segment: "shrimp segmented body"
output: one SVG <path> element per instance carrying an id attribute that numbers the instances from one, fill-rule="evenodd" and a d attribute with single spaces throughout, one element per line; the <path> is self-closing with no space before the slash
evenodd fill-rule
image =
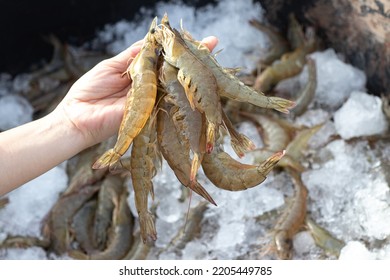
<path id="1" fill-rule="evenodd" d="M 156 30 L 156 39 L 163 47 L 165 60 L 172 65 L 178 68 L 178 79 L 185 90 L 186 95 L 193 110 L 196 109 L 205 114 L 207 121 L 207 134 L 206 132 L 207 144 L 206 149 L 209 154 L 212 151 L 217 133 L 219 128 L 222 123 L 221 106 L 220 98 L 217 92 L 217 83 L 216 79 L 211 71 L 188 47 L 178 31 L 170 27 L 167 15 L 163 16 L 161 29 Z"/>
<path id="2" fill-rule="evenodd" d="M 240 191 L 257 186 L 265 180 L 267 175 L 285 154 L 284 151 L 275 153 L 265 161 L 258 165 L 253 165 L 243 164 L 235 160 L 226 153 L 219 147 L 209 155 L 206 154 L 202 162 L 202 167 L 207 178 L 216 186 L 222 189 L 233 191 Z"/>
<path id="3" fill-rule="evenodd" d="M 178 179 L 184 186 L 189 188 L 216 206 L 216 203 L 204 188 L 196 180 L 192 181 L 190 179 L 191 167 L 189 155 L 189 149 L 188 145 L 184 144 L 185 140 L 182 140 L 181 134 L 177 133 L 172 117 L 169 114 L 170 109 L 163 99 L 160 106 L 164 109 L 159 111 L 157 121 L 157 132 L 160 149 L 163 156 L 175 174 Z"/>
<path id="4" fill-rule="evenodd" d="M 306 210 L 307 188 L 303 183 L 299 174 L 295 171 L 291 171 L 290 174 L 294 182 L 295 192 L 289 204 L 282 214 L 278 221 L 273 230 L 273 234 L 274 238 L 273 240 L 276 252 L 279 259 L 291 259 L 292 255 L 292 239 L 295 234 L 301 229 L 304 224 L 306 215 Z"/>
<path id="5" fill-rule="evenodd" d="M 93 223 L 92 239 L 96 248 L 103 249 L 106 243 L 108 230 L 110 226 L 116 201 L 118 200 L 123 190 L 124 177 L 118 176 L 108 175 L 101 184 L 100 189 L 98 194 L 96 210 Z"/>
<path id="6" fill-rule="evenodd" d="M 288 43 L 284 37 L 278 32 L 271 27 L 267 26 L 260 22 L 256 20 L 249 20 L 250 25 L 259 30 L 267 35 L 271 42 L 271 47 L 268 51 L 265 57 L 261 59 L 260 64 L 258 71 L 259 72 L 263 66 L 269 65 L 273 62 L 281 57 L 285 53 L 289 50 Z"/>
<path id="7" fill-rule="evenodd" d="M 145 36 L 143 45 L 140 51 L 127 70 L 133 82 L 132 86 L 128 94 L 126 102 L 124 115 L 120 126 L 117 141 L 114 147 L 103 154 L 93 165 L 93 169 L 101 169 L 111 165 L 118 161 L 123 154 L 127 151 L 134 139 L 140 132 L 146 123 L 153 109 L 155 103 L 157 92 L 157 74 L 158 46 L 155 40 L 154 34 L 157 23 L 157 18 L 155 18 L 150 27 L 148 34 Z"/>
<path id="8" fill-rule="evenodd" d="M 315 61 L 313 59 L 309 58 L 307 59 L 308 75 L 308 81 L 306 85 L 302 88 L 298 94 L 298 97 L 296 101 L 296 106 L 292 109 L 292 113 L 294 113 L 294 115 L 298 116 L 304 113 L 314 97 L 317 85 L 317 78 Z"/>
<path id="9" fill-rule="evenodd" d="M 142 238 L 145 244 L 149 238 L 156 241 L 157 235 L 153 215 L 148 210 L 148 197 L 150 193 L 154 197 L 152 178 L 156 175 L 155 160 L 156 156 L 158 156 L 156 136 L 156 123 L 155 114 L 153 114 L 138 136 L 134 140 L 131 156 L 130 167 L 132 182 L 135 194 L 135 202 L 139 218 Z"/>
<path id="10" fill-rule="evenodd" d="M 183 36 L 187 45 L 193 53 L 195 53 L 200 60 L 211 70 L 216 79 L 218 87 L 218 95 L 241 102 L 247 102 L 259 107 L 273 109 L 285 113 L 289 113 L 288 109 L 292 108 L 296 104 L 292 101 L 288 100 L 279 97 L 265 96 L 262 92 L 258 92 L 252 88 L 247 86 L 236 77 L 219 65 L 219 64 L 211 54 L 209 50 L 198 42 L 192 39 L 192 38 L 186 31 L 182 31 Z"/>
<path id="11" fill-rule="evenodd" d="M 181 131 L 183 138 L 189 146 L 192 152 L 194 153 L 191 168 L 190 180 L 194 181 L 204 154 L 206 151 L 206 124 L 201 113 L 196 110 L 192 110 L 183 88 L 177 78 L 177 74 L 178 70 L 165 61 L 161 68 L 160 80 L 162 84 L 167 92 L 165 99 L 168 103 L 174 105 L 171 109 L 173 114 L 172 117 L 177 131 Z"/>
<path id="12" fill-rule="evenodd" d="M 126 254 L 130 251 L 133 240 L 132 236 L 133 224 L 133 217 L 131 214 L 130 209 L 127 202 L 127 198 L 128 194 L 127 191 L 123 191 L 120 197 L 116 200 L 115 210 L 114 208 L 112 225 L 109 231 L 110 236 L 108 240 L 108 244 L 104 251 L 95 252 L 87 255 L 78 250 L 73 250 L 69 252 L 70 256 L 76 259 L 108 260 L 119 259 L 123 258 Z"/>
<path id="13" fill-rule="evenodd" d="M 276 84 L 282 80 L 299 74 L 302 70 L 306 62 L 306 55 L 314 51 L 317 46 L 317 42 L 313 32 L 308 32 L 308 37 L 302 45 L 292 51 L 283 55 L 280 60 L 276 61 L 270 66 L 265 69 L 255 80 L 254 88 L 257 90 L 266 92 L 272 89 Z"/>

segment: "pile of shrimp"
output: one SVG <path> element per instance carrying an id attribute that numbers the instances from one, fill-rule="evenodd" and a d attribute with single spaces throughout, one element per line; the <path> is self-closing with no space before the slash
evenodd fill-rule
<path id="1" fill-rule="evenodd" d="M 224 129 L 229 133 L 234 151 L 241 157 L 247 152 L 255 148 L 251 140 L 237 132 L 222 108 L 221 97 L 287 113 L 294 106 L 294 102 L 278 97 L 270 97 L 245 85 L 228 69 L 222 68 L 208 49 L 197 41 L 185 30 L 178 31 L 170 26 L 168 16 L 162 18 L 161 24 L 157 25 L 157 18 L 154 19 L 144 39 L 143 46 L 125 73 L 132 79 L 132 87 L 128 93 L 125 110 L 115 146 L 105 152 L 93 165 L 93 169 L 108 169 L 115 173 L 126 169 L 130 172 L 135 195 L 135 203 L 139 218 L 142 241 L 156 240 L 157 236 L 153 215 L 148 209 L 148 196 L 154 197 L 152 180 L 163 157 L 174 172 L 178 180 L 186 187 L 203 197 L 212 204 L 217 204 L 197 180 L 198 168 L 202 167 L 207 178 L 216 186 L 225 190 L 238 191 L 256 186 L 265 180 L 267 175 L 285 154 L 284 150 L 276 151 L 270 155 L 258 165 L 249 165 L 240 163 L 224 152 L 220 143 L 220 134 Z M 132 144 L 131 154 L 129 158 L 123 157 Z"/>

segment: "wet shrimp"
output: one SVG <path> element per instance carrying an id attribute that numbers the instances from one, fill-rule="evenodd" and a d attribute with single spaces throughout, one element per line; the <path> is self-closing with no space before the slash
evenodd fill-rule
<path id="1" fill-rule="evenodd" d="M 128 192 L 124 190 L 121 195 L 116 202 L 116 206 L 113 215 L 112 225 L 109 231 L 109 235 L 108 244 L 104 251 L 95 252 L 87 255 L 79 250 L 71 250 L 69 253 L 70 256 L 76 259 L 108 260 L 119 259 L 123 258 L 130 250 L 133 242 L 132 232 L 133 228 L 133 223 L 134 219 L 131 213 L 127 201 Z"/>
<path id="2" fill-rule="evenodd" d="M 189 153 L 189 146 L 185 144 L 185 140 L 182 139 L 182 134 L 177 132 L 170 112 L 172 107 L 163 100 L 160 103 L 161 109 L 158 114 L 157 123 L 157 133 L 159 146 L 162 154 L 170 167 L 174 172 L 179 181 L 185 186 L 189 188 L 216 206 L 216 203 L 204 188 L 196 180 L 192 181 L 190 179 L 191 167 Z"/>
<path id="3" fill-rule="evenodd" d="M 305 44 L 299 47 L 293 51 L 286 54 L 282 56 L 280 60 L 276 61 L 270 66 L 265 69 L 255 80 L 254 88 L 259 91 L 267 92 L 271 90 L 276 84 L 282 80 L 299 74 L 302 70 L 306 62 L 306 55 L 312 52 L 316 49 L 316 42 L 313 34 L 309 32 L 309 37 L 305 43 Z"/>
<path id="4" fill-rule="evenodd" d="M 241 102 L 247 102 L 259 107 L 273 109 L 284 113 L 288 113 L 290 108 L 291 108 L 296 104 L 292 101 L 277 97 L 270 97 L 266 96 L 261 92 L 259 92 L 241 82 L 238 78 L 220 66 L 208 49 L 199 42 L 194 40 L 187 32 L 183 30 L 182 35 L 186 43 L 190 49 L 212 72 L 216 79 L 218 87 L 218 95 Z"/>
<path id="5" fill-rule="evenodd" d="M 135 202 L 139 218 L 141 230 L 141 235 L 145 243 L 148 239 L 157 240 L 157 235 L 153 216 L 148 209 L 148 199 L 149 193 L 153 199 L 154 197 L 154 193 L 152 179 L 156 174 L 156 162 L 159 161 L 159 153 L 157 149 L 156 121 L 155 112 L 153 114 L 138 136 L 134 140 L 130 163 L 130 168 L 132 183 L 135 195 Z"/>
<path id="6" fill-rule="evenodd" d="M 166 101 L 175 106 L 170 110 L 174 109 L 172 116 L 177 131 L 181 131 L 181 134 L 193 153 L 191 168 L 190 180 L 194 181 L 202 160 L 203 156 L 206 151 L 206 122 L 204 122 L 202 114 L 198 111 L 192 109 L 185 93 L 184 89 L 178 80 L 177 77 L 178 70 L 165 61 L 161 68 L 160 81 L 167 93 L 165 97 L 164 97 Z"/>
<path id="7" fill-rule="evenodd" d="M 290 200 L 287 206 L 284 210 L 272 231 L 273 239 L 273 244 L 268 247 L 265 251 L 275 251 L 279 259 L 292 259 L 292 247 L 293 245 L 292 240 L 295 234 L 303 227 L 306 215 L 306 209 L 307 191 L 306 187 L 303 183 L 300 176 L 297 172 L 290 170 L 290 174 L 294 183 L 295 192 L 293 196 Z"/>
<path id="8" fill-rule="evenodd" d="M 119 198 L 123 190 L 124 177 L 111 175 L 107 175 L 101 184 L 98 195 L 97 200 L 96 213 L 95 211 L 92 227 L 92 238 L 94 246 L 100 250 L 104 249 L 104 247 L 107 241 L 108 230 L 111 224 L 113 214 L 115 207 L 115 203 Z"/>
<path id="9" fill-rule="evenodd" d="M 143 45 L 140 51 L 134 59 L 127 70 L 132 80 L 132 86 L 128 93 L 123 118 L 119 130 L 117 141 L 114 147 L 106 152 L 93 164 L 93 169 L 101 169 L 110 166 L 119 160 L 122 155 L 127 151 L 134 139 L 140 132 L 145 125 L 152 112 L 156 100 L 157 90 L 157 70 L 158 50 L 159 48 L 154 35 L 157 23 L 157 18 L 155 18 L 152 23 L 148 32 L 144 39 Z"/>
<path id="10" fill-rule="evenodd" d="M 207 121 L 207 131 L 206 136 L 207 142 L 206 150 L 209 154 L 212 151 L 219 128 L 222 123 L 221 106 L 220 98 L 217 92 L 217 82 L 213 74 L 210 70 L 196 55 L 191 52 L 178 31 L 170 27 L 167 15 L 165 14 L 162 20 L 161 29 L 156 30 L 156 40 L 162 45 L 164 52 L 164 59 L 169 63 L 178 69 L 178 79 L 185 90 L 186 95 L 192 109 L 196 109 L 205 114 Z"/>
<path id="11" fill-rule="evenodd" d="M 97 206 L 96 200 L 90 200 L 82 206 L 82 208 L 74 215 L 73 220 L 71 226 L 71 230 L 75 240 L 79 244 L 79 248 L 85 252 L 90 253 L 95 250 L 95 246 L 94 246 L 92 237 L 91 230 L 93 226 L 94 218 L 96 210 L 96 204 Z"/>
<path id="12" fill-rule="evenodd" d="M 314 98 L 317 85 L 317 78 L 315 61 L 313 59 L 309 58 L 307 59 L 308 75 L 308 80 L 306 85 L 299 91 L 297 95 L 298 97 L 296 101 L 296 105 L 291 111 L 295 116 L 299 116 L 303 114 L 306 110 L 307 108 Z"/>
<path id="13" fill-rule="evenodd" d="M 260 73 L 262 69 L 281 57 L 285 53 L 289 51 L 288 43 L 284 37 L 270 26 L 265 25 L 259 21 L 255 20 L 249 20 L 249 24 L 255 28 L 266 34 L 271 42 L 271 46 L 265 56 L 265 57 L 261 58 L 260 64 L 257 72 Z"/>
<path id="14" fill-rule="evenodd" d="M 206 176 L 213 184 L 219 188 L 231 191 L 240 191 L 257 186 L 265 180 L 267 175 L 285 154 L 284 151 L 275 153 L 265 161 L 258 165 L 253 165 L 243 164 L 235 160 L 228 154 L 224 152 L 219 145 L 210 155 L 206 154 L 202 162 L 202 167 Z"/>

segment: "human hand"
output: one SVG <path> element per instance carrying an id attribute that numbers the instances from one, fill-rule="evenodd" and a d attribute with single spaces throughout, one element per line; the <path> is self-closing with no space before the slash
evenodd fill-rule
<path id="1" fill-rule="evenodd" d="M 68 122 L 70 126 L 81 134 L 85 142 L 85 148 L 103 141 L 117 132 L 123 115 L 125 103 L 126 95 L 131 87 L 131 81 L 127 75 L 122 75 L 126 70 L 134 58 L 139 52 L 142 45 L 142 40 L 137 42 L 121 53 L 109 59 L 102 61 L 79 79 L 72 87 L 53 113 L 57 116 L 62 117 Z M 202 43 L 212 51 L 218 42 L 217 37 L 211 36 L 202 40 Z"/>

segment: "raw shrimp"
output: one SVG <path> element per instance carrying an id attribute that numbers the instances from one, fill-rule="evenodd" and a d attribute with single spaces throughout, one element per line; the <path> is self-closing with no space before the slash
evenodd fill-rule
<path id="1" fill-rule="evenodd" d="M 231 191 L 239 191 L 257 186 L 265 180 L 267 175 L 278 162 L 283 157 L 285 153 L 284 151 L 275 153 L 265 161 L 258 165 L 253 165 L 243 164 L 233 159 L 219 147 L 210 154 L 206 154 L 202 162 L 202 166 L 205 174 L 212 183 L 219 188 Z"/>
<path id="2" fill-rule="evenodd" d="M 300 176 L 297 172 L 290 170 L 290 174 L 292 177 L 294 184 L 295 191 L 294 195 L 288 205 L 279 219 L 273 230 L 274 242 L 275 249 L 279 259 L 291 259 L 292 255 L 292 240 L 293 236 L 297 233 L 304 224 L 305 219 L 306 215 L 306 210 L 307 188 L 303 183 Z"/>
<path id="3" fill-rule="evenodd" d="M 145 260 L 150 250 L 150 248 L 147 244 L 143 243 L 142 239 L 139 235 L 134 242 L 131 249 L 122 259 L 125 260 Z"/>
<path id="4" fill-rule="evenodd" d="M 33 236 L 7 236 L 7 238 L 3 240 L 0 244 L 0 249 L 17 248 L 40 247 L 46 249 L 49 245 L 49 241 L 46 239 L 41 239 L 37 237 Z"/>
<path id="5" fill-rule="evenodd" d="M 184 88 L 189 102 L 193 110 L 196 109 L 205 114 L 207 121 L 207 132 L 206 136 L 207 142 L 206 150 L 209 154 L 212 151 L 218 131 L 222 121 L 220 97 L 217 92 L 217 82 L 211 70 L 203 63 L 199 59 L 196 55 L 192 53 L 177 30 L 171 28 L 169 24 L 167 15 L 165 14 L 162 20 L 162 24 L 161 29 L 156 30 L 156 40 L 162 45 L 164 52 L 164 59 L 169 63 L 179 69 L 178 72 L 178 79 Z"/>
<path id="6" fill-rule="evenodd" d="M 267 26 L 260 22 L 256 20 L 250 20 L 249 23 L 254 27 L 262 32 L 266 34 L 271 42 L 271 46 L 267 53 L 265 57 L 260 59 L 260 67 L 258 67 L 258 72 L 259 74 L 264 66 L 270 65 L 273 62 L 281 57 L 285 53 L 289 51 L 288 43 L 284 37 L 271 26 Z"/>
<path id="7" fill-rule="evenodd" d="M 117 260 L 123 258 L 128 252 L 131 248 L 133 241 L 132 233 L 134 220 L 127 202 L 127 198 L 128 194 L 127 191 L 123 191 L 123 192 L 116 202 L 116 206 L 113 214 L 113 218 L 112 225 L 109 231 L 108 245 L 104 251 L 94 253 L 87 255 L 78 250 L 74 250 L 69 252 L 70 256 L 77 259 L 107 260 Z"/>
<path id="8" fill-rule="evenodd" d="M 296 75 L 301 72 L 306 62 L 306 55 L 312 52 L 316 49 L 316 42 L 313 34 L 309 33 L 310 36 L 305 43 L 305 44 L 301 46 L 293 51 L 282 56 L 280 60 L 276 61 L 270 66 L 268 67 L 256 78 L 254 86 L 255 89 L 261 91 L 266 92 L 272 89 L 276 84 L 282 80 Z"/>
<path id="9" fill-rule="evenodd" d="M 123 191 L 124 177 L 111 175 L 107 175 L 107 176 L 101 184 L 97 199 L 96 214 L 95 212 L 92 228 L 92 239 L 95 247 L 101 250 L 105 247 L 107 239 L 108 230 L 111 224 L 116 201 L 118 201 L 120 196 Z"/>
<path id="10" fill-rule="evenodd" d="M 163 99 L 161 105 L 161 109 L 158 114 L 157 123 L 157 129 L 158 141 L 161 152 L 168 164 L 174 172 L 179 181 L 185 186 L 189 188 L 213 204 L 217 205 L 212 198 L 204 188 L 195 180 L 191 182 L 190 178 L 191 168 L 188 145 L 185 145 L 181 139 L 181 134 L 177 133 L 174 123 L 170 114 L 170 108 Z"/>
<path id="11" fill-rule="evenodd" d="M 95 246 L 94 246 L 91 233 L 91 229 L 93 228 L 93 223 L 94 217 L 96 210 L 96 204 L 97 206 L 96 200 L 91 200 L 84 204 L 80 210 L 74 215 L 73 220 L 71 226 L 71 230 L 74 236 L 74 238 L 78 243 L 80 249 L 87 253 L 90 253 L 95 250 Z"/>
<path id="12" fill-rule="evenodd" d="M 289 41 L 290 45 L 293 50 L 300 47 L 305 44 L 305 36 L 303 30 L 301 26 L 298 22 L 294 14 L 290 13 L 288 17 L 288 24 L 287 37 Z"/>
<path id="13" fill-rule="evenodd" d="M 284 128 L 277 119 L 266 115 L 248 113 L 243 111 L 239 113 L 240 115 L 254 122 L 256 126 L 260 126 L 261 130 L 260 132 L 265 148 L 266 149 L 274 152 L 284 150 L 287 146 L 291 139 L 291 133 Z"/>
<path id="14" fill-rule="evenodd" d="M 158 46 L 154 36 L 155 30 L 157 23 L 157 18 L 155 18 L 152 23 L 148 32 L 144 39 L 143 45 L 140 51 L 127 70 L 132 80 L 132 86 L 127 97 L 124 115 L 119 130 L 119 134 L 114 148 L 107 151 L 94 163 L 93 168 L 100 169 L 111 165 L 118 161 L 121 156 L 127 151 L 134 139 L 141 131 L 149 117 L 153 109 L 156 100 L 157 90 L 157 76 Z"/>
<path id="15" fill-rule="evenodd" d="M 156 131 L 156 124 L 155 113 L 153 113 L 140 133 L 134 140 L 130 163 L 130 169 L 133 187 L 135 195 L 135 203 L 138 214 L 143 242 L 147 242 L 148 238 L 155 240 L 157 239 L 157 235 L 154 222 L 154 217 L 148 210 L 148 197 L 150 193 L 153 199 L 154 196 L 152 179 L 156 174 L 156 169 L 155 164 L 158 154 L 157 150 Z"/>
<path id="16" fill-rule="evenodd" d="M 211 71 L 214 76 L 215 76 L 218 87 L 218 95 L 241 102 L 247 102 L 260 107 L 274 109 L 284 113 L 288 113 L 288 110 L 294 106 L 294 102 L 282 98 L 265 96 L 262 92 L 258 92 L 252 88 L 248 87 L 235 76 L 221 67 L 206 47 L 201 45 L 200 42 L 195 41 L 188 32 L 183 30 L 182 35 L 188 47 Z"/>
<path id="17" fill-rule="evenodd" d="M 206 151 L 206 124 L 203 120 L 202 113 L 192 109 L 185 93 L 184 89 L 178 80 L 177 77 L 178 70 L 165 61 L 161 68 L 160 81 L 167 93 L 164 100 L 174 105 L 174 110 L 172 117 L 177 131 L 180 131 L 193 153 L 193 158 L 191 168 L 190 180 L 194 181 L 204 154 Z"/>
<path id="18" fill-rule="evenodd" d="M 290 111 L 296 116 L 299 116 L 304 113 L 309 105 L 313 99 L 314 98 L 317 85 L 317 78 L 315 61 L 313 59 L 309 58 L 307 59 L 308 75 L 308 80 L 307 84 L 297 93 L 298 99 L 294 102 L 296 102 L 296 106 Z"/>
<path id="19" fill-rule="evenodd" d="M 44 236 L 50 239 L 50 246 L 53 251 L 57 254 L 62 254 L 67 252 L 69 248 L 70 244 L 72 240 L 70 228 L 73 217 L 77 212 L 84 204 L 87 201 L 98 191 L 98 186 L 87 186 L 76 192 L 70 193 L 61 197 L 53 207 L 49 214 L 47 223 L 44 227 Z"/>

